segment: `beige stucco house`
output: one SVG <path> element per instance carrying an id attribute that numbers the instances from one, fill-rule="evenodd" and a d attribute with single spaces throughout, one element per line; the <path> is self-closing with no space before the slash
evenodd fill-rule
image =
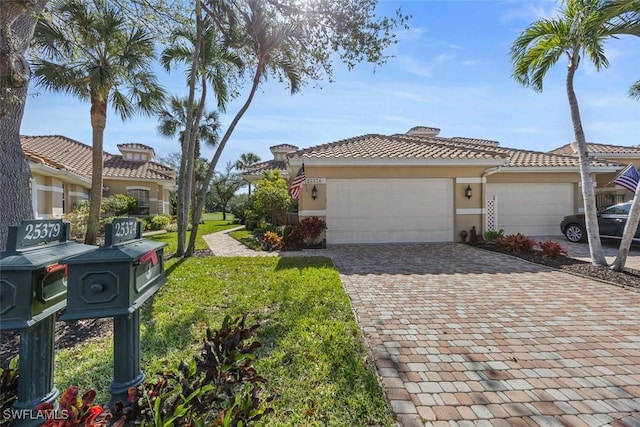
<path id="1" fill-rule="evenodd" d="M 433 242 L 459 241 L 459 232 L 475 227 L 477 232 L 503 229 L 506 234 L 519 232 L 531 236 L 560 235 L 559 225 L 563 216 L 579 211 L 581 207 L 579 164 L 576 156 L 505 148 L 495 141 L 459 137 L 445 138 L 439 136 L 440 129 L 418 126 L 403 134 L 385 135 L 369 134 L 304 149 L 288 154 L 290 177 L 304 164 L 307 179 L 300 192 L 299 217 L 319 216 L 327 222 L 326 244 L 357 243 Z M 614 176 L 622 167 L 619 163 L 603 159 L 593 159 L 590 168 L 596 178 L 600 175 Z"/>
<path id="2" fill-rule="evenodd" d="M 74 209 L 80 200 L 88 200 L 91 185 L 92 159 L 92 147 L 75 140 L 62 136 L 21 136 L 21 143 L 32 173 L 31 186 L 34 218 L 58 218 Z M 131 195 L 138 200 L 141 215 L 156 215 L 170 212 L 170 193 L 175 187 L 175 174 L 173 169 L 155 162 L 153 148 L 142 144 L 131 143 L 118 145 L 119 155 L 104 152 L 103 197 L 119 193 Z"/>
<path id="3" fill-rule="evenodd" d="M 640 146 L 621 146 L 602 144 L 588 143 L 587 148 L 588 156 L 593 159 L 605 160 L 620 163 L 623 167 L 632 164 L 637 168 L 640 168 Z M 612 182 L 618 172 L 611 173 L 603 173 L 596 175 L 596 197 L 598 208 L 603 208 L 618 203 L 633 199 L 633 193 L 623 187 L 616 185 Z M 551 151 L 551 153 L 575 156 L 578 157 L 576 143 L 570 143 Z"/>

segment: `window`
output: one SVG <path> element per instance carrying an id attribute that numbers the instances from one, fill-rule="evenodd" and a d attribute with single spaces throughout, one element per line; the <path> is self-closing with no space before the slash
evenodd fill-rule
<path id="1" fill-rule="evenodd" d="M 630 203 L 628 204 L 623 204 L 614 206 L 607 209 L 602 212 L 603 215 L 628 215 L 629 213 L 631 204 Z"/>
<path id="2" fill-rule="evenodd" d="M 138 213 L 142 215 L 149 215 L 149 190 L 145 189 L 128 189 L 127 194 L 135 198 L 138 202 L 138 209 L 139 207 Z"/>

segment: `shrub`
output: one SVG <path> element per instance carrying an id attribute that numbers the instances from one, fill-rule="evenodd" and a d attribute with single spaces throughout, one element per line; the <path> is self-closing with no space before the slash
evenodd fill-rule
<path id="1" fill-rule="evenodd" d="M 536 244 L 540 249 L 544 258 L 557 258 L 561 256 L 568 256 L 568 254 L 560 244 L 553 241 L 550 240 L 546 241 L 541 241 Z"/>
<path id="2" fill-rule="evenodd" d="M 155 215 L 157 216 L 152 216 L 149 221 L 151 230 L 163 230 L 167 228 L 167 227 L 170 223 L 170 217 L 166 215 Z"/>
<path id="3" fill-rule="evenodd" d="M 233 319 L 227 316 L 224 320 L 221 328 L 213 332 L 208 328 L 201 352 L 189 363 L 182 363 L 175 372 L 163 372 L 157 381 L 143 384 L 137 388 L 133 388 L 127 401 L 117 403 L 115 413 L 117 419 L 123 418 L 141 425 L 218 426 L 246 426 L 256 422 L 273 410 L 267 407 L 263 396 L 265 379 L 257 374 L 256 369 L 252 365 L 255 351 L 262 345 L 258 342 L 251 339 L 258 325 L 246 326 L 246 315 Z"/>
<path id="4" fill-rule="evenodd" d="M 177 232 L 177 224 L 175 223 L 171 223 L 165 228 L 167 232 Z"/>
<path id="5" fill-rule="evenodd" d="M 510 252 L 516 253 L 531 252 L 536 244 L 535 240 L 531 238 L 520 233 L 509 235 L 497 240 L 497 244 L 500 249 Z"/>
<path id="6" fill-rule="evenodd" d="M 127 214 L 136 214 L 138 211 L 138 202 L 136 198 L 132 196 L 124 194 L 116 194 L 102 199 L 101 204 L 101 210 L 106 214 L 112 216 L 119 216 Z"/>
<path id="7" fill-rule="evenodd" d="M 70 223 L 70 240 L 84 241 L 87 229 L 89 210 L 89 204 L 88 200 L 83 200 L 78 203 L 77 207 L 73 211 L 63 214 L 62 218 Z"/>
<path id="8" fill-rule="evenodd" d="M 318 217 L 307 217 L 301 221 L 296 225 L 301 229 L 301 234 L 306 242 L 311 242 L 318 238 L 321 234 L 326 228 L 326 222 Z"/>
<path id="9" fill-rule="evenodd" d="M 503 238 L 504 236 L 504 231 L 505 230 L 502 229 L 498 230 L 486 231 L 483 236 L 485 241 L 488 243 L 494 243 L 498 240 Z"/>
<path id="10" fill-rule="evenodd" d="M 267 231 L 264 235 L 262 242 L 263 250 L 271 251 L 281 249 L 283 245 L 283 238 L 279 236 L 276 232 L 271 231 Z"/>

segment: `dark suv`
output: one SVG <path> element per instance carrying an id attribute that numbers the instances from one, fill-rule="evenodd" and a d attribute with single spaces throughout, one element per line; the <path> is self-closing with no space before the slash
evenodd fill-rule
<path id="1" fill-rule="evenodd" d="M 621 238 L 623 234 L 624 229 L 631 207 L 631 202 L 626 202 L 611 206 L 597 213 L 601 237 L 610 238 Z M 565 216 L 560 225 L 561 230 L 568 240 L 572 242 L 583 242 L 587 240 L 587 236 L 585 224 L 585 218 L 584 214 Z M 640 239 L 640 225 L 635 234 L 635 239 Z"/>

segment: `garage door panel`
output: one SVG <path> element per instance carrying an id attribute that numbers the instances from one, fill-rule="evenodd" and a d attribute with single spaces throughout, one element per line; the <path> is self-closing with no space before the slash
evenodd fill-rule
<path id="1" fill-rule="evenodd" d="M 452 181 L 447 179 L 353 179 L 349 180 L 329 179 L 327 183 L 327 240 L 329 244 L 346 243 L 374 243 L 451 241 L 453 234 L 453 218 Z"/>
<path id="2" fill-rule="evenodd" d="M 522 233 L 530 236 L 553 235 L 560 234 L 559 225 L 562 218 L 573 211 L 573 183 L 520 183 L 518 184 L 487 184 L 487 199 L 496 199 L 496 216 L 495 221 L 497 229 L 503 229 L 506 234 Z"/>

